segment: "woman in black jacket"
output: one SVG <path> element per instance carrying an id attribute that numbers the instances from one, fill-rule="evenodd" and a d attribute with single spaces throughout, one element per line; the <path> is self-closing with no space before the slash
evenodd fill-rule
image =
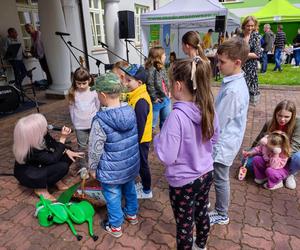
<path id="1" fill-rule="evenodd" d="M 20 119 L 17 123 L 14 130 L 14 140 L 13 151 L 15 159 L 14 175 L 21 185 L 34 189 L 34 191 L 38 196 L 42 194 L 46 198 L 52 200 L 56 199 L 48 193 L 47 187 L 49 186 L 56 185 L 59 190 L 66 190 L 68 187 L 60 180 L 68 173 L 69 167 L 76 157 L 82 157 L 84 153 L 76 152 L 66 148 L 65 143 L 67 136 L 71 133 L 71 129 L 65 126 L 62 128 L 60 140 L 57 141 L 51 137 L 47 130 L 47 122 L 45 118 L 42 114 L 32 114 Z"/>

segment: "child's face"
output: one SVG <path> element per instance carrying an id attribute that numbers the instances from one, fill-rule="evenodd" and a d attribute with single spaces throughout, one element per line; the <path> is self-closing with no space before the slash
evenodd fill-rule
<path id="1" fill-rule="evenodd" d="M 111 71 L 114 73 L 119 77 L 121 84 L 125 86 L 124 83 L 125 74 L 121 69 L 117 68 L 116 68 Z"/>
<path id="2" fill-rule="evenodd" d="M 284 110 L 281 110 L 276 113 L 276 117 L 277 123 L 281 126 L 286 126 L 284 125 L 288 124 L 292 117 L 292 112 L 282 109 Z"/>
<path id="3" fill-rule="evenodd" d="M 135 79 L 129 76 L 125 75 L 123 83 L 124 86 L 128 88 L 129 91 L 132 91 L 139 87 L 140 83 Z"/>
<path id="4" fill-rule="evenodd" d="M 223 53 L 224 54 L 218 54 L 218 63 L 217 65 L 221 73 L 225 76 L 229 76 L 235 74 L 235 71 L 240 68 L 241 64 L 241 61 L 239 60 L 233 60 L 228 57 L 227 54 Z"/>
<path id="5" fill-rule="evenodd" d="M 89 88 L 89 84 L 91 81 L 91 79 L 90 79 L 86 81 L 75 81 L 76 86 L 76 90 L 81 91 L 85 91 Z"/>

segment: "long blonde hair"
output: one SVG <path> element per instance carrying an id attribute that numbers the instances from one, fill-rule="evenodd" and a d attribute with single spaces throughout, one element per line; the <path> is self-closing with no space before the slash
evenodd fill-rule
<path id="1" fill-rule="evenodd" d="M 145 64 L 145 68 L 148 69 L 152 66 L 154 66 L 158 71 L 162 69 L 164 66 L 163 62 L 162 61 L 162 57 L 165 52 L 164 48 L 160 47 L 154 47 L 150 49 L 148 56 L 148 58 Z"/>
<path id="2" fill-rule="evenodd" d="M 194 97 L 194 101 L 198 107 L 202 117 L 201 124 L 202 133 L 203 141 L 207 141 L 213 136 L 214 132 L 214 118 L 215 114 L 214 107 L 213 95 L 211 89 L 211 78 L 212 76 L 210 62 L 203 59 L 199 57 L 195 57 L 194 59 L 188 58 L 189 59 L 176 60 L 170 68 L 169 71 L 169 77 L 172 82 L 176 81 L 180 81 L 184 83 L 187 87 L 187 88 Z M 194 82 L 192 79 L 193 64 L 196 65 Z"/>
<path id="3" fill-rule="evenodd" d="M 75 101 L 75 92 L 77 88 L 76 81 L 80 81 L 81 82 L 89 80 L 91 81 L 90 84 L 91 86 L 93 79 L 90 74 L 88 70 L 89 69 L 87 69 L 83 67 L 80 67 L 76 69 L 73 75 L 72 84 L 71 88 L 69 90 L 68 94 L 68 98 L 69 104 L 73 104 Z"/>
<path id="4" fill-rule="evenodd" d="M 22 118 L 18 121 L 15 127 L 14 132 L 14 138 L 13 151 L 16 161 L 20 164 L 24 164 L 29 153 L 31 149 L 35 148 L 40 150 L 44 148 L 44 137 L 47 131 L 47 122 L 45 117 L 41 114 L 37 113 L 38 114 L 32 114 Z"/>

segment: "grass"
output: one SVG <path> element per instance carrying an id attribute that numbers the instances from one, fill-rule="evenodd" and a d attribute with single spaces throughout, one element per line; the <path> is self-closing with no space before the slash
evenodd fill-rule
<path id="1" fill-rule="evenodd" d="M 293 68 L 293 66 L 289 64 L 286 64 L 282 65 L 282 67 L 283 71 L 281 72 L 276 71 L 275 73 L 273 70 L 275 65 L 273 63 L 269 63 L 268 66 L 267 72 L 263 74 L 259 73 L 258 72 L 259 84 L 262 85 L 281 85 L 300 86 L 300 68 Z M 222 77 L 221 79 L 216 82 L 219 83 L 222 81 Z"/>
<path id="2" fill-rule="evenodd" d="M 272 85 L 299 85 L 300 87 L 300 68 L 293 68 L 293 66 L 289 64 L 286 64 L 282 65 L 282 67 L 283 71 L 281 72 L 276 71 L 275 73 L 273 70 L 275 66 L 275 65 L 270 63 L 268 66 L 267 72 L 264 74 L 258 73 L 259 83 L 259 84 Z"/>

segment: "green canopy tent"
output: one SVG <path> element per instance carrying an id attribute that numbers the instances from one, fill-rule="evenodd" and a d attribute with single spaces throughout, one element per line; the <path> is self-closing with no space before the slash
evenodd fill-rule
<path id="1" fill-rule="evenodd" d="M 257 18 L 260 24 L 260 30 L 263 34 L 263 25 L 267 23 L 271 24 L 273 32 L 277 32 L 277 24 L 283 24 L 284 30 L 286 32 L 288 43 L 292 43 L 293 38 L 296 36 L 298 28 L 300 28 L 300 9 L 294 6 L 286 0 L 272 0 L 258 11 L 251 14 Z"/>

